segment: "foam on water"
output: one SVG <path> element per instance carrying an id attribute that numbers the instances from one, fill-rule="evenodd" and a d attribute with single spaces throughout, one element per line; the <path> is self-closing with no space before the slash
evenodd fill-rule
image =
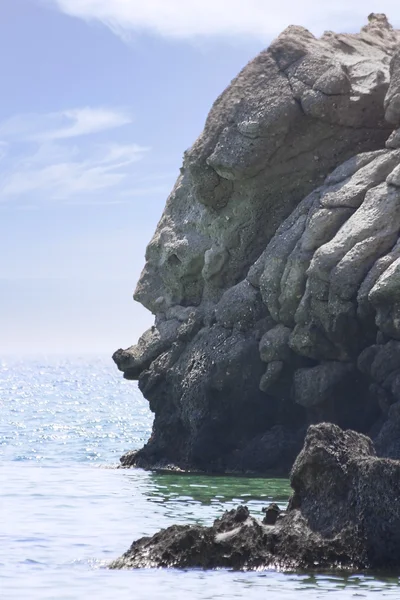
<path id="1" fill-rule="evenodd" d="M 108 562 L 126 550 L 135 538 L 150 534 L 173 523 L 199 522 L 209 524 L 226 509 L 245 502 L 254 514 L 260 514 L 263 506 L 273 500 L 284 506 L 289 494 L 288 481 L 227 477 L 187 476 L 101 468 L 116 465 L 121 454 L 127 450 L 141 446 L 150 434 L 152 419 L 147 406 L 134 384 L 123 381 L 109 360 L 77 359 L 0 361 L 0 511 L 2 524 L 0 531 L 0 598 L 7 600 L 28 597 L 32 600 L 112 600 L 150 599 L 177 600 L 218 598 L 287 599 L 301 595 L 304 600 L 329 597 L 352 598 L 400 597 L 399 580 L 366 576 L 291 575 L 273 572 L 248 573 L 159 570 L 147 571 L 110 571 L 105 568 Z"/>

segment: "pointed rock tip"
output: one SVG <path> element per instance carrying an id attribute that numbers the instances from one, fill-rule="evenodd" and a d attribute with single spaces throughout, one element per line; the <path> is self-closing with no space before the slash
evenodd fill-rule
<path id="1" fill-rule="evenodd" d="M 370 13 L 368 16 L 368 24 L 365 28 L 372 26 L 376 27 L 378 25 L 384 28 L 389 29 L 393 29 L 393 28 L 388 19 L 385 13 Z"/>
<path id="2" fill-rule="evenodd" d="M 128 351 L 121 348 L 120 348 L 112 355 L 112 359 L 115 363 L 117 365 L 118 369 L 123 371 L 126 364 L 130 359 L 131 361 L 131 356 Z"/>
<path id="3" fill-rule="evenodd" d="M 310 39 L 315 40 L 316 38 L 308 29 L 302 26 L 294 25 L 290 25 L 284 29 L 280 34 L 278 38 L 286 36 L 297 36 L 306 37 Z"/>

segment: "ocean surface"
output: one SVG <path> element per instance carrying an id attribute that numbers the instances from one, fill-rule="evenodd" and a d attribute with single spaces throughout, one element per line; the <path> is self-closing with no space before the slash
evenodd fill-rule
<path id="1" fill-rule="evenodd" d="M 129 449 L 141 447 L 151 431 L 152 417 L 135 384 L 124 381 L 109 359 L 77 358 L 72 359 L 0 360 L 0 600 L 18 599 L 43 600 L 114 600 L 269 599 L 313 600 L 319 598 L 400 598 L 399 579 L 358 575 L 340 576 L 277 573 L 273 571 L 250 573 L 161 570 L 111 571 L 106 568 L 108 562 L 126 551 L 134 539 L 175 523 L 195 522 L 209 524 L 224 511 L 242 503 L 248 505 L 252 513 L 260 516 L 262 507 L 274 500 L 285 507 L 290 491 L 287 480 L 266 480 L 250 478 L 191 476 L 116 469 L 120 455 Z"/>

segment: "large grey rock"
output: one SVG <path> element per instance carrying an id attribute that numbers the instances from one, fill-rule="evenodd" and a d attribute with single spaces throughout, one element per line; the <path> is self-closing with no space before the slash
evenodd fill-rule
<path id="1" fill-rule="evenodd" d="M 250 329 L 261 319 L 268 316 L 268 312 L 262 300 L 259 290 L 251 285 L 247 280 L 243 281 L 227 290 L 222 296 L 215 310 L 215 317 L 217 322 L 229 329 L 236 329 L 246 330 Z"/>
<path id="2" fill-rule="evenodd" d="M 327 362 L 311 368 L 304 368 L 296 371 L 294 377 L 294 398 L 297 403 L 307 408 L 311 408 L 330 401 L 334 401 L 336 394 L 345 393 L 345 390 L 350 384 L 349 378 L 354 374 L 354 369 L 352 365 L 348 363 L 332 362 Z"/>
<path id="3" fill-rule="evenodd" d="M 400 274 L 400 258 L 396 258 L 381 275 L 369 293 L 369 300 L 376 310 L 376 322 L 382 332 L 396 339 L 400 339 L 400 282 L 399 278 Z"/>
<path id="4" fill-rule="evenodd" d="M 386 148 L 393 149 L 395 149 L 400 148 L 400 129 L 396 129 L 391 134 L 386 142 Z"/>
<path id="5" fill-rule="evenodd" d="M 363 570 L 384 568 L 396 574 L 400 565 L 400 506 L 398 500 L 400 481 L 400 461 L 377 458 L 371 439 L 352 431 L 343 431 L 334 425 L 323 424 L 309 428 L 303 448 L 294 464 L 291 475 L 291 485 L 294 491 L 286 514 L 261 522 L 250 516 L 248 509 L 243 506 L 226 513 L 210 527 L 195 525 L 169 527 L 150 537 L 137 540 L 124 555 L 110 564 L 111 568 L 157 568 L 161 567 L 213 569 L 217 568 L 256 569 L 278 568 L 282 570 L 304 569 L 318 571 L 329 569 Z"/>
<path id="6" fill-rule="evenodd" d="M 391 78 L 389 89 L 385 99 L 385 117 L 387 121 L 397 126 L 400 126 L 400 49 L 398 49 L 391 62 L 390 72 Z"/>
<path id="7" fill-rule="evenodd" d="M 383 101 L 389 84 L 389 56 L 400 36 L 388 24 L 377 17 L 360 35 L 343 36 L 327 33 L 320 40 L 301 27 L 289 27 L 270 47 L 249 63 L 217 100 L 211 110 L 203 132 L 191 149 L 186 152 L 181 175 L 169 199 L 155 234 L 147 249 L 146 264 L 135 293 L 135 298 L 156 314 L 165 306 L 176 304 L 198 305 L 206 298 L 214 301 L 243 274 L 258 257 L 281 222 L 295 207 L 338 163 L 363 150 L 371 150 L 383 145 L 390 127 L 384 123 Z"/>
<path id="8" fill-rule="evenodd" d="M 281 378 L 284 368 L 284 363 L 279 360 L 269 362 L 266 370 L 260 381 L 260 390 L 264 392 L 270 391 L 272 386 Z"/>
<path id="9" fill-rule="evenodd" d="M 217 470 L 253 470 L 250 457 L 254 456 L 254 470 L 287 470 L 289 453 L 293 460 L 298 441 L 308 423 L 326 419 L 376 436 L 397 397 L 397 387 L 377 379 L 373 362 L 359 358 L 367 349 L 400 339 L 400 149 L 398 141 L 399 54 L 400 32 L 393 29 L 384 15 L 372 14 L 360 34 L 344 35 L 327 32 L 319 40 L 302 27 L 289 27 L 264 51 L 250 62 L 214 103 L 200 137 L 185 155 L 180 175 L 146 253 L 146 263 L 134 297 L 155 314 L 155 327 L 144 335 L 136 346 L 116 352 L 114 359 L 127 378 L 136 379 L 155 416 L 152 436 L 145 448 L 123 460 L 123 464 L 150 467 L 176 465 L 182 468 Z M 283 433 L 275 465 L 256 456 L 277 431 Z"/>
<path id="10" fill-rule="evenodd" d="M 260 342 L 260 346 L 259 347 L 261 360 L 268 363 L 274 361 L 290 361 L 291 357 L 291 351 L 289 347 L 289 341 L 291 332 L 290 328 L 280 325 L 276 325 L 276 326 L 264 334 Z"/>

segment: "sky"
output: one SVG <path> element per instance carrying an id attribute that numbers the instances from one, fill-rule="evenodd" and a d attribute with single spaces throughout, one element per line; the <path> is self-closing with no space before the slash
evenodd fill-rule
<path id="1" fill-rule="evenodd" d="M 358 31 L 371 11 L 385 12 L 394 26 L 400 27 L 398 1 L 338 0 L 334 2 L 249 0 L 0 0 L 0 71 L 2 84 L 0 98 L 0 356 L 38 354 L 112 354 L 115 349 L 132 345 L 153 320 L 152 315 L 131 298 L 144 261 L 145 248 L 159 220 L 166 199 L 179 172 L 183 153 L 201 132 L 210 105 L 240 69 L 289 24 L 302 24 L 318 36 L 325 30 Z"/>

